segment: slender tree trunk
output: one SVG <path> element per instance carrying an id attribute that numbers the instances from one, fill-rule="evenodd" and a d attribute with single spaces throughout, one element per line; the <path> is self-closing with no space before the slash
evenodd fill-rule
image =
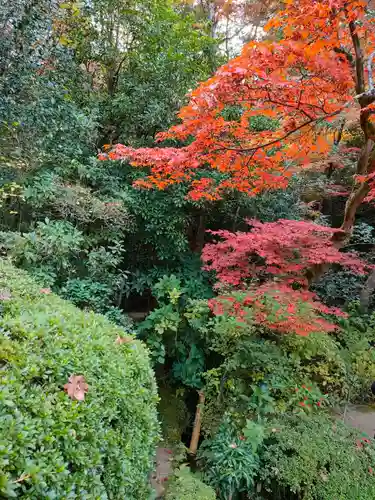
<path id="1" fill-rule="evenodd" d="M 199 391 L 199 399 L 196 410 L 194 425 L 190 444 L 189 451 L 189 455 L 196 455 L 197 450 L 200 436 L 201 426 L 201 415 L 202 407 L 204 403 L 205 399 L 204 393 L 201 391 Z"/>
<path id="2" fill-rule="evenodd" d="M 366 313 L 368 309 L 371 296 L 375 288 L 375 270 L 373 270 L 369 276 L 362 290 L 361 289 L 360 299 L 360 303 L 361 309 Z"/>
<path id="3" fill-rule="evenodd" d="M 198 221 L 198 226 L 195 239 L 195 243 L 194 248 L 196 252 L 201 252 L 203 248 L 206 228 L 206 225 L 205 216 L 202 212 L 199 216 Z"/>
<path id="4" fill-rule="evenodd" d="M 343 221 L 340 228 L 341 232 L 335 233 L 334 237 L 334 241 L 341 242 L 339 241 L 345 240 L 350 237 L 353 227 L 357 210 L 364 200 L 369 192 L 369 186 L 367 182 L 363 182 L 360 186 L 353 190 L 348 199 L 346 203 Z"/>

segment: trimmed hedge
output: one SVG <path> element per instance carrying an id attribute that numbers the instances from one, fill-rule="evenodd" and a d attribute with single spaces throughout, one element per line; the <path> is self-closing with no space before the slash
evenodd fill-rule
<path id="1" fill-rule="evenodd" d="M 156 386 L 146 351 L 138 340 L 118 344 L 115 340 L 124 333 L 101 315 L 81 311 L 68 302 L 39 288 L 28 275 L 0 259 L 0 497 L 30 499 L 112 499 L 141 500 L 149 498 L 148 477 L 158 436 L 156 405 L 157 399 Z M 71 375 L 83 375 L 88 385 L 88 391 L 83 401 L 73 401 L 63 389 Z"/>

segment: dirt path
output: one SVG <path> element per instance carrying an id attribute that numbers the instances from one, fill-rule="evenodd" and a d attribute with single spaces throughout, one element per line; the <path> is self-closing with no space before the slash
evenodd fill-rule
<path id="1" fill-rule="evenodd" d="M 158 447 L 156 453 L 156 468 L 152 475 L 151 480 L 151 484 L 154 489 L 156 493 L 156 499 L 163 498 L 165 491 L 165 484 L 168 479 L 173 473 L 172 465 L 173 457 L 171 450 L 163 447 Z"/>
<path id="2" fill-rule="evenodd" d="M 374 438 L 375 434 L 375 406 L 358 405 L 356 406 L 348 406 L 346 410 L 342 410 L 338 415 L 346 424 L 356 428 L 365 433 L 371 438 Z"/>

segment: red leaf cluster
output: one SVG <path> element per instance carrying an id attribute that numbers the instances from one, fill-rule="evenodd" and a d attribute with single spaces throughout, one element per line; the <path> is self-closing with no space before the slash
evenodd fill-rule
<path id="1" fill-rule="evenodd" d="M 239 321 L 245 322 L 249 316 L 254 322 L 265 326 L 280 333 L 294 333 L 301 336 L 306 336 L 312 333 L 322 333 L 331 332 L 338 328 L 335 324 L 321 316 L 321 314 L 328 314 L 345 317 L 346 315 L 340 309 L 326 306 L 319 301 L 314 293 L 304 289 L 296 290 L 285 283 L 268 282 L 260 286 L 251 288 L 242 294 L 224 295 L 209 301 L 210 308 L 215 315 L 227 314 L 235 317 Z"/>
<path id="2" fill-rule="evenodd" d="M 252 231 L 233 233 L 226 231 L 219 231 L 212 233 L 221 237 L 221 241 L 206 245 L 203 250 L 202 258 L 205 264 L 204 269 L 215 271 L 218 279 L 218 287 L 224 290 L 229 287 L 242 292 L 227 292 L 217 298 L 210 301 L 210 307 L 215 314 L 229 314 L 234 316 L 240 321 L 245 321 L 249 314 L 254 321 L 283 333 L 294 333 L 305 336 L 312 332 L 328 332 L 336 329 L 336 325 L 324 318 L 321 314 L 345 315 L 341 310 L 323 305 L 315 294 L 304 288 L 307 284 L 306 272 L 314 265 L 329 264 L 339 264 L 358 273 L 364 273 L 367 266 L 352 253 L 342 253 L 334 245 L 331 238 L 333 233 L 337 230 L 305 221 L 280 220 L 273 223 L 263 223 L 253 220 L 249 222 Z"/>
<path id="3" fill-rule="evenodd" d="M 249 223 L 252 231 L 232 233 L 228 231 L 217 231 L 212 233 L 222 238 L 219 242 L 205 245 L 202 255 L 206 270 L 214 270 L 220 283 L 240 287 L 253 278 L 266 277 L 270 275 L 284 280 L 289 283 L 294 282 L 302 283 L 306 272 L 314 265 L 327 264 L 339 264 L 361 274 L 365 273 L 366 266 L 355 254 L 340 252 L 334 245 L 331 238 L 337 229 L 321 226 L 308 221 L 282 220 L 270 223 L 262 223 L 253 219 Z"/>

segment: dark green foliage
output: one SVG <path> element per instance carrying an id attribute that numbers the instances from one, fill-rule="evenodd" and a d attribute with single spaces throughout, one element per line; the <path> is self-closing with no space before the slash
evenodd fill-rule
<path id="1" fill-rule="evenodd" d="M 375 319 L 374 315 L 369 316 L 365 315 L 359 310 L 354 307 L 350 310 L 350 315 L 348 319 L 340 321 L 342 328 L 338 334 L 337 339 L 343 347 L 342 351 L 342 355 L 346 362 L 348 369 L 348 373 L 347 377 L 350 384 L 350 397 L 352 401 L 372 401 L 372 396 L 370 389 L 371 385 L 375 379 L 375 351 L 373 347 L 375 340 Z"/>
<path id="2" fill-rule="evenodd" d="M 67 157 L 78 157 L 93 151 L 96 135 L 95 108 L 89 110 L 73 95 L 75 90 L 85 85 L 86 77 L 75 61 L 72 53 L 66 50 L 58 43 L 56 35 L 53 31 L 53 23 L 62 19 L 62 12 L 57 3 L 49 0 L 34 2 L 23 0 L 16 0 L 2 5 L 0 9 L 0 22 L 3 27 L 0 37 L 0 143 L 2 147 L 1 164 L 19 168 L 29 168 L 53 161 L 62 161 Z"/>
<path id="3" fill-rule="evenodd" d="M 243 109 L 241 105 L 227 105 L 220 113 L 224 120 L 229 121 L 238 121 L 240 120 L 244 110 Z"/>
<path id="4" fill-rule="evenodd" d="M 243 194 L 238 194 L 234 196 L 228 196 L 225 201 L 216 205 L 213 209 L 208 212 L 207 220 L 207 224 L 210 228 L 219 229 L 225 228 L 231 231 L 248 231 L 248 226 L 245 219 L 251 218 L 255 218 L 263 222 L 273 222 L 281 218 L 293 220 L 298 220 L 303 219 L 306 214 L 306 208 L 300 198 L 303 185 L 301 181 L 297 179 L 292 179 L 290 185 L 286 190 L 268 191 L 254 197 L 250 197 Z"/>
<path id="5" fill-rule="evenodd" d="M 250 128 L 251 130 L 256 132 L 260 132 L 268 130 L 272 130 L 273 131 L 277 129 L 279 125 L 279 120 L 271 118 L 267 116 L 258 115 L 260 116 L 255 116 L 251 117 L 250 122 Z"/>
<path id="6" fill-rule="evenodd" d="M 165 2 L 158 2 L 150 9 L 148 22 L 143 27 L 143 33 L 138 47 L 127 55 L 127 60 L 120 75 L 117 92 L 110 105 L 110 112 L 116 127 L 119 141 L 139 144 L 152 143 L 155 134 L 169 127 L 176 119 L 176 113 L 184 102 L 186 93 L 195 87 L 196 83 L 207 78 L 211 73 L 210 49 L 217 43 L 209 37 L 207 28 L 194 26 L 194 16 Z"/>
<path id="7" fill-rule="evenodd" d="M 189 249 L 189 243 L 187 235 L 189 220 L 189 212 L 188 207 L 189 203 L 185 200 L 186 192 L 186 187 L 182 186 L 178 186 L 167 192 L 154 190 L 134 190 L 130 193 L 129 204 L 136 218 L 137 230 L 133 238 L 133 248 L 138 251 L 138 260 L 139 264 L 144 264 L 140 259 L 161 261 L 181 259 L 181 256 L 187 253 Z"/>
<path id="8" fill-rule="evenodd" d="M 238 430 L 229 420 L 225 420 L 214 437 L 204 441 L 199 451 L 199 457 L 202 462 L 204 480 L 219 492 L 219 498 L 225 500 L 229 498 L 235 499 L 239 498 L 239 493 L 244 492 L 249 492 L 253 489 L 255 476 L 258 470 L 259 464 L 259 458 L 257 452 L 258 444 L 256 440 L 245 439 L 243 435 L 239 435 Z M 261 432 L 261 428 L 251 429 L 256 433 Z"/>
<path id="9" fill-rule="evenodd" d="M 198 389 L 202 387 L 202 377 L 205 367 L 205 357 L 203 346 L 201 329 L 205 329 L 207 324 L 210 313 L 206 301 L 197 299 L 190 299 L 189 288 L 185 288 L 181 279 L 172 275 L 163 277 L 153 288 L 153 293 L 158 302 L 158 307 L 152 311 L 138 327 L 138 334 L 150 348 L 152 357 L 155 364 L 164 364 L 168 357 L 172 362 L 172 374 L 175 381 L 182 382 L 185 386 Z"/>
<path id="10" fill-rule="evenodd" d="M 97 311 L 103 311 L 108 303 L 110 302 L 112 292 L 110 288 L 101 282 L 96 282 L 89 279 L 70 279 L 61 290 L 62 297 L 70 299 L 74 304 L 83 309 L 87 309 Z"/>
<path id="11" fill-rule="evenodd" d="M 367 278 L 360 275 L 357 275 L 348 271 L 338 270 L 330 270 L 313 286 L 314 290 L 319 296 L 323 302 L 330 306 L 346 306 L 348 303 L 359 300 L 361 291 Z"/>
<path id="12" fill-rule="evenodd" d="M 359 432 L 344 425 L 339 421 L 335 421 L 323 414 L 307 417 L 300 416 L 289 416 L 269 423 L 275 429 L 270 437 L 262 457 L 261 476 L 267 489 L 272 488 L 273 493 L 270 498 L 281 499 L 288 498 L 292 499 L 303 498 L 307 500 L 372 500 L 375 496 L 375 482 L 372 474 L 375 469 L 375 450 L 373 441 L 363 442 Z"/>
<path id="13" fill-rule="evenodd" d="M 351 272 L 340 269 L 332 268 L 325 273 L 317 282 L 313 284 L 312 288 L 324 303 L 330 306 L 348 307 L 352 302 L 359 301 L 361 292 L 368 277 Z M 375 239 L 373 235 L 373 227 L 363 222 L 359 222 L 354 226 L 353 233 L 347 246 L 348 250 L 355 250 L 360 254 L 362 259 L 366 260 L 372 263 L 373 259 L 372 252 L 367 250 L 372 248 L 375 243 Z M 369 309 L 372 310 L 374 306 L 373 299 L 370 297 Z"/>
<path id="14" fill-rule="evenodd" d="M 175 447 L 181 443 L 181 438 L 189 423 L 189 412 L 182 398 L 174 390 L 167 386 L 160 384 L 158 388 L 158 391 L 160 399 L 158 406 L 159 420 L 160 418 L 162 436 L 166 446 Z"/>
<path id="15" fill-rule="evenodd" d="M 115 342 L 123 333 L 102 316 L 83 312 L 53 295 L 47 295 L 24 273 L 1 260 L 0 265 L 0 285 L 2 292 L 0 350 L 1 367 L 0 425 L 2 440 L 2 451 L 0 461 L 0 490 L 4 496 L 37 500 L 51 498 L 113 499 L 124 498 L 137 500 L 148 499 L 147 475 L 150 471 L 157 433 L 155 384 L 144 348 L 138 341 L 120 344 Z M 70 375 L 84 375 L 89 386 L 84 401 L 72 401 L 63 389 Z"/>

